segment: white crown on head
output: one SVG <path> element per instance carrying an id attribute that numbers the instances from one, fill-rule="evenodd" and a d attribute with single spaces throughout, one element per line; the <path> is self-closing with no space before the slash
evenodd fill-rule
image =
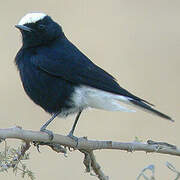
<path id="1" fill-rule="evenodd" d="M 23 25 L 29 23 L 34 23 L 42 19 L 46 16 L 48 16 L 46 14 L 42 13 L 29 13 L 27 14 L 23 17 L 22 18 L 19 22 L 18 25 Z"/>

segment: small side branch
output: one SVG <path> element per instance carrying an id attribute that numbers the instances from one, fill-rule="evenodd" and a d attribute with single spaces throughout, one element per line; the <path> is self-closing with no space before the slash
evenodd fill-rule
<path id="1" fill-rule="evenodd" d="M 92 150 L 89 154 L 90 155 L 91 163 L 93 170 L 96 174 L 100 180 L 109 180 L 109 178 L 110 177 L 106 176 L 105 175 L 101 169 L 101 167 L 97 162 L 94 154 Z"/>
<path id="2" fill-rule="evenodd" d="M 84 158 L 84 162 L 83 162 L 86 168 L 86 172 L 91 172 L 91 168 L 93 170 L 97 177 L 101 180 L 109 180 L 109 177 L 105 175 L 103 171 L 102 172 L 101 167 L 97 162 L 94 154 L 93 151 L 89 151 L 89 152 L 85 150 L 78 150 L 83 153 L 84 153 L 85 157 Z"/>

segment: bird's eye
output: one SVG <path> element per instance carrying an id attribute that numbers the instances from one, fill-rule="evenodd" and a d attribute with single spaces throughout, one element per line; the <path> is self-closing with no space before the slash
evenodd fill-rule
<path id="1" fill-rule="evenodd" d="M 38 27 L 40 30 L 44 30 L 45 29 L 45 25 L 41 24 L 39 24 Z"/>

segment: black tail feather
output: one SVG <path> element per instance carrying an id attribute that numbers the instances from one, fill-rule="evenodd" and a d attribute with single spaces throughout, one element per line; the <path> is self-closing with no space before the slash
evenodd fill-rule
<path id="1" fill-rule="evenodd" d="M 135 100 L 131 99 L 130 102 L 135 105 L 139 107 L 143 108 L 143 109 L 148 111 L 165 119 L 167 119 L 173 122 L 175 121 L 170 117 L 169 116 L 154 109 L 150 106 L 144 103 L 145 102 L 148 103 L 145 101 L 143 99 L 144 102 Z"/>
<path id="2" fill-rule="evenodd" d="M 155 106 L 155 105 L 143 99 L 140 99 L 141 101 L 151 106 Z"/>

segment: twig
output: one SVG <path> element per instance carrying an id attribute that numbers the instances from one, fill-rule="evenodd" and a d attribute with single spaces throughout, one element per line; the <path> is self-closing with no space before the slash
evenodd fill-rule
<path id="1" fill-rule="evenodd" d="M 176 169 L 171 163 L 167 162 L 166 161 L 166 166 L 172 171 L 177 174 L 175 179 L 173 180 L 178 180 L 180 177 L 180 172 L 177 170 Z"/>
<path id="2" fill-rule="evenodd" d="M 103 171 L 102 172 L 101 167 L 97 162 L 94 154 L 93 151 L 79 150 L 80 152 L 84 153 L 85 157 L 84 158 L 84 162 L 83 162 L 86 168 L 86 172 L 90 172 L 92 176 L 91 170 L 93 170 L 98 178 L 101 180 L 109 180 L 109 177 L 105 175 Z"/>
<path id="3" fill-rule="evenodd" d="M 91 165 L 93 169 L 93 170 L 96 174 L 100 180 L 109 180 L 109 178 L 110 177 L 106 176 L 105 175 L 101 169 L 101 167 L 97 162 L 94 154 L 92 150 L 89 154 L 90 156 L 91 161 Z"/>
<path id="4" fill-rule="evenodd" d="M 14 174 L 16 175 L 19 170 L 22 177 L 28 176 L 26 177 L 28 177 L 32 180 L 35 178 L 33 172 L 28 169 L 30 168 L 27 168 L 26 164 L 23 163 L 22 160 L 26 160 L 29 159 L 29 153 L 27 153 L 27 151 L 30 147 L 30 142 L 23 142 L 21 146 L 18 148 L 17 149 L 11 148 L 8 146 L 7 145 L 6 140 L 4 140 L 5 144 L 5 146 L 4 151 L 1 151 L 0 154 L 0 172 L 8 172 L 8 170 L 12 168 Z"/>
<path id="5" fill-rule="evenodd" d="M 21 149 L 21 151 L 17 158 L 17 160 L 21 160 L 22 156 L 23 158 L 26 152 L 30 147 L 30 143 L 25 141 L 25 144 L 22 144 Z"/>

